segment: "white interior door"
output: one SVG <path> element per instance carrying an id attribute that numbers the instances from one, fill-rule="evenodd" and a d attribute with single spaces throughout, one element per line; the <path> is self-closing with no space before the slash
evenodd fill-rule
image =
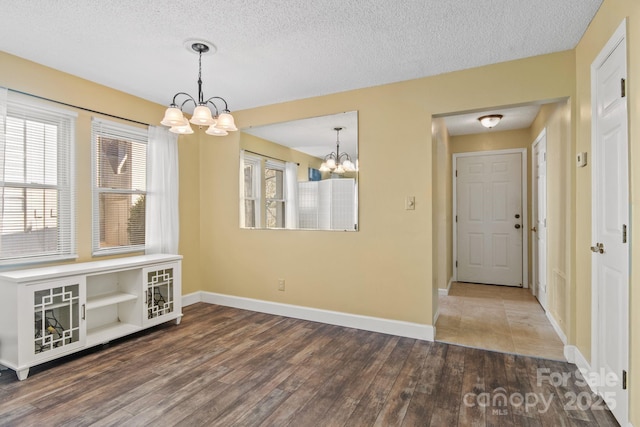
<path id="1" fill-rule="evenodd" d="M 592 190 L 592 231 L 593 247 L 592 264 L 593 312 L 592 335 L 593 339 L 592 368 L 603 379 L 595 385 L 622 426 L 628 424 L 628 391 L 624 380 L 629 364 L 629 248 L 627 228 L 629 224 L 628 142 L 627 101 L 624 87 L 627 75 L 626 26 L 624 22 L 592 65 L 593 122 L 592 143 Z M 609 381 L 614 377 L 618 381 Z"/>
<path id="2" fill-rule="evenodd" d="M 546 310 L 547 304 L 547 192 L 547 170 L 546 147 L 546 130 L 543 130 L 534 143 L 533 152 L 534 171 L 533 218 L 532 223 L 535 225 L 532 227 L 533 245 L 534 274 L 533 275 L 535 294 L 542 307 Z"/>
<path id="3" fill-rule="evenodd" d="M 475 153 L 467 156 L 456 157 L 456 219 L 457 281 L 502 285 L 522 286 L 523 223 L 522 212 L 522 153 L 489 154 Z"/>

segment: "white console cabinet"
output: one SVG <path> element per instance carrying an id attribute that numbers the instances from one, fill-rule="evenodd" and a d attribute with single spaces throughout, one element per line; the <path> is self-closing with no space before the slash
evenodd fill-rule
<path id="1" fill-rule="evenodd" d="M 172 320 L 179 324 L 182 316 L 181 295 L 181 255 L 145 255 L 91 262 L 69 264 L 40 268 L 0 272 L 0 365 L 15 370 L 20 381 L 27 378 L 30 367 L 97 345 L 102 344 L 155 325 Z"/>

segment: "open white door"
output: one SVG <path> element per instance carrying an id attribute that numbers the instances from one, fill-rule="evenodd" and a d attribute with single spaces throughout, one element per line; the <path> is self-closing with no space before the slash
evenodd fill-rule
<path id="1" fill-rule="evenodd" d="M 523 157 L 525 152 L 467 153 L 455 155 L 456 229 L 456 275 L 458 281 L 500 285 L 523 286 L 523 230 L 526 225 L 523 206 Z"/>
<path id="2" fill-rule="evenodd" d="M 629 218 L 628 129 L 626 88 L 627 68 L 626 24 L 624 21 L 591 66 L 592 92 L 592 240 L 592 369 L 602 380 L 595 384 L 597 392 L 601 394 L 620 424 L 628 425 L 629 398 L 626 386 L 626 375 L 629 365 L 629 252 L 628 232 Z"/>
<path id="3" fill-rule="evenodd" d="M 542 306 L 546 311 L 547 303 L 547 194 L 547 170 L 546 147 L 546 130 L 543 130 L 533 144 L 533 164 L 534 168 L 533 183 L 533 205 L 532 210 L 533 216 L 532 220 L 533 226 L 531 229 L 533 242 L 533 273 L 534 293 Z"/>

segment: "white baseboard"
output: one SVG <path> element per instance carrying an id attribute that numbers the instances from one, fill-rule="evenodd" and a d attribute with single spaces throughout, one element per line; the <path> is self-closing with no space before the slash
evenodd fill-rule
<path id="1" fill-rule="evenodd" d="M 567 338 L 565 334 L 553 316 L 550 311 L 546 310 L 546 315 L 552 326 L 555 331 L 561 340 L 563 344 L 567 345 Z"/>
<path id="2" fill-rule="evenodd" d="M 381 333 L 429 341 L 435 341 L 435 326 L 359 315 L 280 303 L 202 291 L 183 296 L 183 307 L 198 302 L 202 302 L 288 317 L 347 327 Z"/>
<path id="3" fill-rule="evenodd" d="M 586 360 L 579 350 L 575 345 L 564 345 L 564 355 L 568 362 L 575 364 L 580 368 L 586 369 L 590 371 L 591 369 L 590 365 Z"/>
<path id="4" fill-rule="evenodd" d="M 453 281 L 453 277 L 451 277 L 448 282 L 448 284 L 446 288 L 445 289 L 441 288 L 438 289 L 439 295 L 440 296 L 446 296 L 449 294 L 451 286 Z"/>
<path id="5" fill-rule="evenodd" d="M 202 298 L 201 293 L 200 291 L 188 294 L 182 296 L 182 307 L 194 304 L 200 302 L 202 302 Z"/>

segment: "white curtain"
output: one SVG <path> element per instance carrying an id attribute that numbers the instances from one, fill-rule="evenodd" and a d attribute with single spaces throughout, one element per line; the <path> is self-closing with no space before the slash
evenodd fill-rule
<path id="1" fill-rule="evenodd" d="M 239 215 L 240 227 L 243 228 L 246 226 L 245 207 L 245 193 L 244 195 L 245 187 L 244 177 L 245 161 L 245 151 L 241 149 L 240 153 L 239 176 Z"/>
<path id="2" fill-rule="evenodd" d="M 178 158 L 177 135 L 170 132 L 165 128 L 150 126 L 148 131 L 147 162 L 146 228 L 145 233 L 145 253 L 150 254 L 162 253 L 177 254 L 179 237 L 179 211 L 178 198 L 179 192 L 178 169 Z"/>
<path id="3" fill-rule="evenodd" d="M 293 162 L 286 162 L 285 167 L 285 174 L 284 179 L 285 183 L 285 228 L 290 229 L 294 229 L 298 228 L 299 222 L 298 183 L 298 165 Z"/>
<path id="4" fill-rule="evenodd" d="M 6 140 L 6 125 L 7 113 L 8 93 L 8 89 L 0 86 L 0 179 L 3 183 L 5 179 L 5 162 Z M 2 224 L 4 216 L 4 188 L 3 184 L 0 188 L 0 202 L 2 203 L 2 207 L 0 210 L 0 224 Z"/>
<path id="5" fill-rule="evenodd" d="M 0 86 L 0 180 L 4 181 L 5 157 L 6 129 L 7 106 L 8 100 L 8 89 Z M 4 192 L 4 186 L 0 190 L 0 191 Z M 5 199 L 2 196 L 1 201 Z M 0 194 L 1 197 L 4 193 Z M 0 211 L 0 216 L 2 213 Z"/>

